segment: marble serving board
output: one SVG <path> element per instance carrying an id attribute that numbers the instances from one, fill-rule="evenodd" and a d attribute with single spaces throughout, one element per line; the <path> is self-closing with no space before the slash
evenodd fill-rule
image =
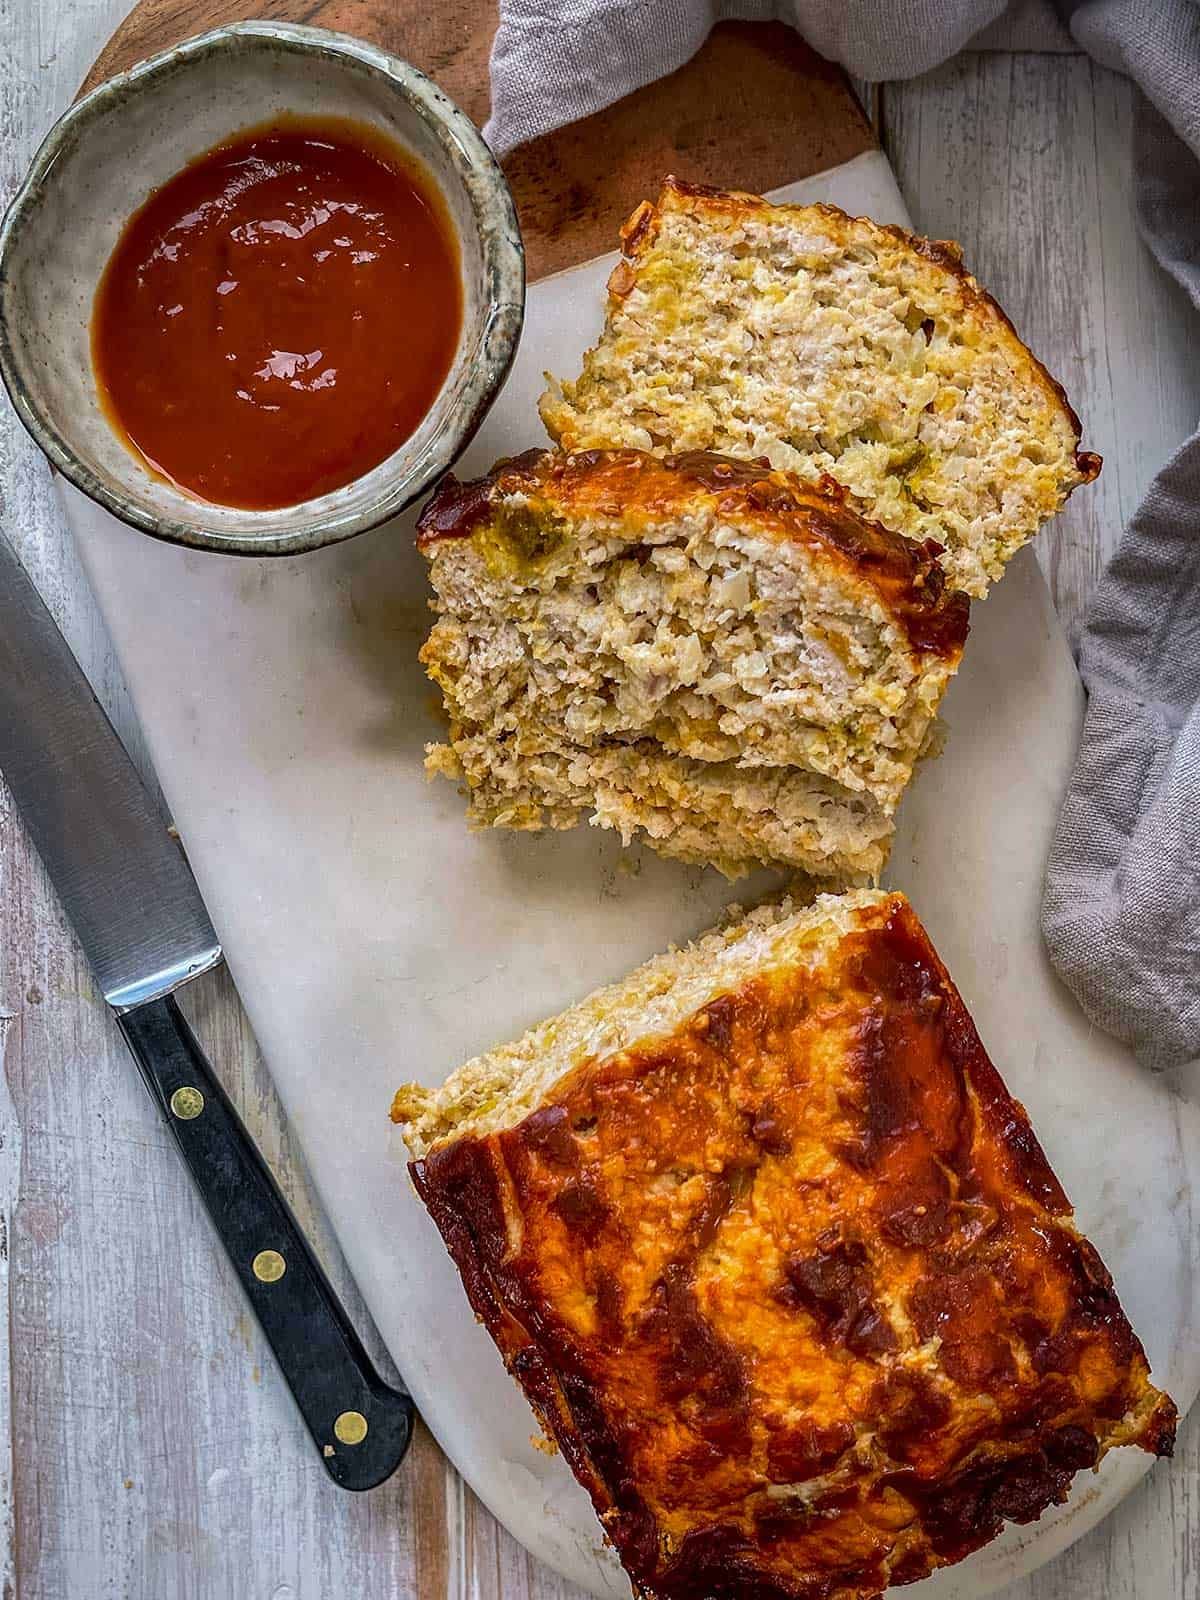
<path id="1" fill-rule="evenodd" d="M 387 1112 L 394 1086 L 410 1076 L 434 1083 L 467 1056 L 506 1039 L 659 950 L 699 932 L 738 894 L 716 874 L 660 861 L 592 828 L 549 837 L 468 834 L 454 787 L 424 779 L 422 745 L 437 732 L 435 696 L 416 660 L 429 620 L 427 583 L 409 517 L 337 548 L 289 560 L 247 560 L 185 551 L 143 538 L 64 488 L 67 511 L 141 718 L 158 774 L 295 1133 L 364 1296 L 433 1433 L 481 1499 L 533 1553 L 598 1597 L 629 1593 L 584 1496 L 561 1461 L 534 1448 L 535 1421 L 470 1310 L 436 1233 L 413 1194 Z M 1088 1231 L 1108 1262 L 1158 1378 L 1186 1409 L 1200 1386 L 1198 1242 L 1188 1179 L 1200 1155 L 1200 1115 L 1089 1025 L 1048 969 L 1037 927 L 1043 863 L 1081 722 L 1081 688 L 1032 551 L 1023 552 L 988 602 L 976 604 L 965 664 L 945 703 L 946 753 L 924 767 L 906 802 L 889 880 L 909 894 L 964 994 L 990 1053 L 1031 1118 Z M 534 284 L 520 354 L 506 389 L 462 465 L 468 473 L 542 438 L 534 407 L 545 368 L 570 374 L 599 325 L 610 257 Z M 962 1566 L 906 1591 L 916 1600 L 975 1600 L 1046 1561 L 1093 1525 L 1146 1471 L 1150 1458 L 1123 1450 L 1078 1481 L 1070 1502 L 1030 1528 L 1013 1529 Z M 904 223 L 904 207 L 884 157 L 872 153 L 779 193 Z"/>

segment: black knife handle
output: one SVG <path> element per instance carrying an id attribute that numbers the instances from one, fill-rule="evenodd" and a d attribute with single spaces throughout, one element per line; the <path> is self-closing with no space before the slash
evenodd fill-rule
<path id="1" fill-rule="evenodd" d="M 119 1014 L 118 1022 L 154 1098 L 158 1102 L 330 1476 L 342 1488 L 365 1491 L 385 1481 L 400 1463 L 410 1442 L 415 1412 L 411 1396 L 386 1384 L 379 1376 L 264 1161 L 222 1089 L 174 998 L 170 995 Z"/>

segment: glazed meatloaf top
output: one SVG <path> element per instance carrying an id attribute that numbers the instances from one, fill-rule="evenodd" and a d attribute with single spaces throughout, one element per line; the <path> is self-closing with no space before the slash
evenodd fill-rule
<path id="1" fill-rule="evenodd" d="M 488 522 L 496 506 L 524 506 L 527 516 L 506 520 L 504 549 L 493 552 L 503 561 L 532 563 L 549 555 L 572 521 L 591 516 L 655 522 L 706 507 L 756 533 L 803 544 L 815 558 L 853 576 L 893 615 L 916 652 L 957 658 L 969 629 L 969 600 L 949 588 L 937 560 L 941 548 L 933 541 L 913 543 L 860 515 L 848 506 L 845 491 L 831 478 L 809 483 L 760 461 L 745 461 L 701 451 L 663 458 L 634 449 L 584 450 L 573 454 L 535 450 L 499 462 L 484 478 L 463 484 L 449 474 L 425 508 L 418 523 L 418 543 L 428 552 L 442 539 L 470 537 Z"/>
<path id="2" fill-rule="evenodd" d="M 1097 1251 L 1083 1237 L 1026 1116 L 993 1068 L 957 991 L 903 895 L 864 891 L 796 911 L 768 912 L 665 958 L 453 1076 L 442 1091 L 402 1090 L 394 1114 L 407 1123 L 416 1184 L 460 1269 L 472 1304 L 585 1487 L 640 1596 L 675 1600 L 863 1600 L 950 1563 L 1063 1498 L 1073 1475 L 1119 1443 L 1169 1454 L 1175 1409 L 1150 1383 L 1146 1360 Z"/>

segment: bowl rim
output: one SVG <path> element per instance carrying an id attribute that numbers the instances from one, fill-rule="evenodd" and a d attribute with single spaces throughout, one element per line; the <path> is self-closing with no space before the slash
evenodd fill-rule
<path id="1" fill-rule="evenodd" d="M 103 82 L 68 108 L 49 129 L 0 221 L 0 376 L 19 419 L 55 470 L 93 501 L 135 530 L 173 544 L 227 554 L 265 557 L 303 553 L 337 543 L 383 525 L 431 488 L 470 443 L 505 382 L 515 356 L 524 319 L 525 263 L 519 221 L 507 178 L 473 122 L 419 67 L 365 40 L 344 33 L 300 24 L 252 20 L 218 26 L 161 51 Z M 33 401 L 22 374 L 4 292 L 10 259 L 65 147 L 74 147 L 90 125 L 146 82 L 174 72 L 193 60 L 259 42 L 341 61 L 348 59 L 387 80 L 426 123 L 463 179 L 477 173 L 480 181 L 464 183 L 478 225 L 487 293 L 478 339 L 462 359 L 468 364 L 461 399 L 448 413 L 407 475 L 383 485 L 369 503 L 351 511 L 317 510 L 295 530 L 255 535 L 202 528 L 177 516 L 150 512 L 107 484 L 80 459 L 69 439 Z M 487 217 L 483 200 L 497 212 Z"/>

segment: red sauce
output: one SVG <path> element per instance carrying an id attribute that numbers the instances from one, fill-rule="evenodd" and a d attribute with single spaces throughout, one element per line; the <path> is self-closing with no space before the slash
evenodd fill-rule
<path id="1" fill-rule="evenodd" d="M 109 418 L 153 470 L 202 499 L 235 507 L 262 510 L 291 505 L 346 484 L 382 461 L 409 437 L 430 408 L 451 366 L 461 327 L 462 297 L 457 246 L 439 195 L 396 146 L 356 122 L 289 119 L 246 132 L 195 161 L 156 191 L 126 225 L 100 282 L 92 320 L 93 367 Z"/>

